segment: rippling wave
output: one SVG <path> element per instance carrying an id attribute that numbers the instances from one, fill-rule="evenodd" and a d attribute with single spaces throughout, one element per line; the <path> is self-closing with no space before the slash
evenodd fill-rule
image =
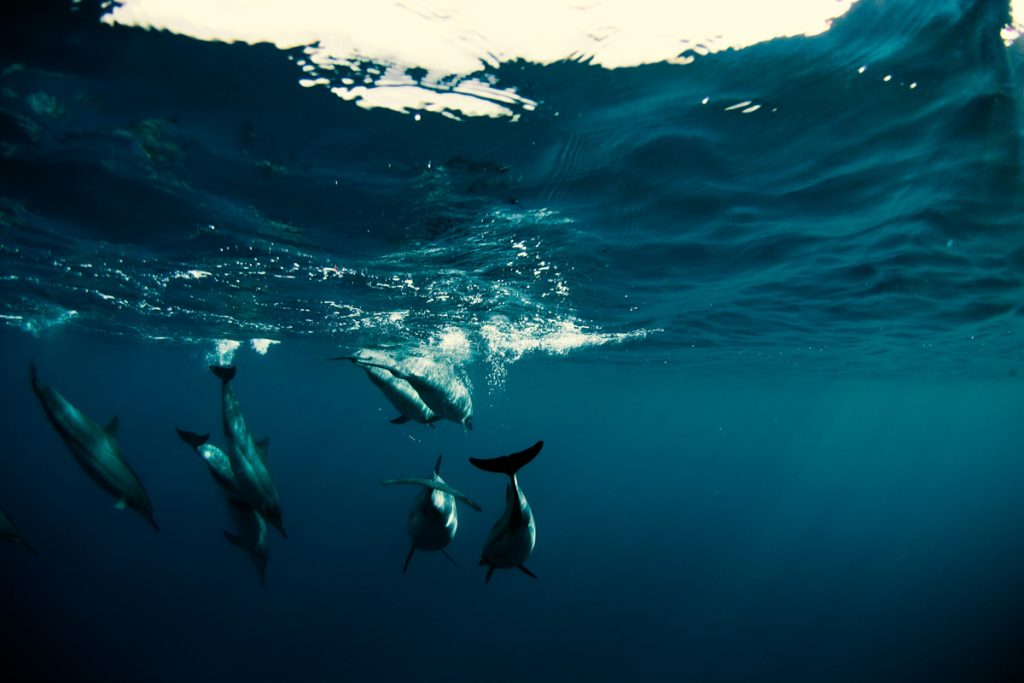
<path id="1" fill-rule="evenodd" d="M 560 354 L 591 346 L 581 357 L 687 365 L 696 372 L 955 373 L 1006 374 L 1022 361 L 1024 234 L 1021 227 L 1020 106 L 1022 50 L 1006 3 L 938 1 L 834 6 L 830 30 L 814 35 L 756 40 L 718 52 L 692 40 L 675 58 L 613 69 L 587 51 L 533 63 L 506 51 L 461 78 L 517 93 L 515 118 L 477 118 L 429 102 L 370 111 L 304 80 L 319 78 L 304 45 L 229 44 L 116 24 L 107 7 L 85 2 L 21 5 L 1 30 L 0 111 L 0 321 L 40 335 L 69 324 L 138 338 L 215 344 L 218 340 L 277 342 L 319 353 L 326 347 L 431 349 L 461 361 L 489 360 L 494 378 L 526 353 Z M 390 66 L 367 56 L 357 68 L 383 76 Z"/>

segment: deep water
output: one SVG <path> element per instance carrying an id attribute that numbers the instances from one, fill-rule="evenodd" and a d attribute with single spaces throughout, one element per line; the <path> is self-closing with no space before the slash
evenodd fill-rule
<path id="1" fill-rule="evenodd" d="M 1024 383 L 1024 237 L 1021 184 L 1022 43 L 1003 44 L 1006 2 L 858 2 L 824 34 L 612 71 L 581 61 L 487 67 L 485 74 L 539 104 L 496 119 L 360 108 L 320 87 L 300 87 L 302 50 L 215 42 L 103 23 L 97 2 L 13 2 L 0 9 L 0 422 L 0 505 L 39 554 L 0 541 L 0 680 L 99 681 L 929 681 L 1013 681 L 1024 675 Z M 207 365 L 230 359 L 239 368 L 235 388 L 256 438 L 265 436 L 290 538 L 271 532 L 266 586 L 246 556 L 223 539 L 229 515 L 204 463 L 175 435 L 175 427 L 208 434 L 223 447 L 219 386 Z M 388 423 L 396 414 L 357 366 L 323 359 L 369 347 L 438 359 L 467 381 L 475 403 L 474 428 Z M 118 415 L 122 449 L 152 497 L 159 533 L 88 479 L 48 422 L 29 385 L 29 366 L 101 426 Z M 467 458 L 504 455 L 541 440 L 545 449 L 518 477 L 537 519 L 537 546 L 527 565 L 540 578 L 477 566 L 484 539 L 503 509 L 505 479 L 470 467 Z M 482 513 L 460 506 L 451 564 L 437 553 L 417 553 L 403 577 L 410 488 L 380 486 L 380 479 L 428 476 L 439 453 L 445 480 L 483 505 Z"/>

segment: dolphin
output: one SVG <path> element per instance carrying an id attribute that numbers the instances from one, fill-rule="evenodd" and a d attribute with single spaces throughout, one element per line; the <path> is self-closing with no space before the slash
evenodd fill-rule
<path id="1" fill-rule="evenodd" d="M 367 361 L 356 361 L 363 367 L 379 368 L 388 372 L 395 377 L 409 383 L 424 403 L 434 412 L 438 419 L 447 419 L 463 425 L 467 430 L 472 430 L 473 405 L 469 390 L 449 366 L 443 366 L 427 359 L 419 359 L 419 363 L 409 362 L 399 366 Z"/>
<path id="2" fill-rule="evenodd" d="M 266 462 L 269 439 L 256 442 L 249 431 L 241 411 L 239 402 L 230 383 L 236 373 L 236 367 L 214 365 L 209 368 L 222 382 L 222 406 L 224 431 L 230 445 L 227 451 L 231 469 L 235 477 L 236 487 L 242 501 L 261 513 L 268 522 L 287 539 L 287 534 L 283 526 L 283 517 L 277 489 L 268 471 Z"/>
<path id="3" fill-rule="evenodd" d="M 14 542 L 21 545 L 34 555 L 38 554 L 34 547 L 26 541 L 11 521 L 1 506 L 0 508 L 0 539 Z"/>
<path id="4" fill-rule="evenodd" d="M 229 500 L 228 504 L 237 534 L 223 530 L 224 537 L 234 545 L 248 552 L 258 574 L 261 586 L 266 584 L 266 570 L 269 553 L 269 534 L 266 522 L 262 514 L 241 502 Z"/>
<path id="5" fill-rule="evenodd" d="M 456 499 L 460 500 L 475 510 L 480 511 L 480 506 L 460 492 L 450 487 L 439 474 L 442 458 L 439 454 L 431 479 L 412 478 L 382 480 L 383 485 L 407 484 L 420 486 L 424 489 L 417 494 L 408 517 L 407 532 L 411 540 L 411 545 L 403 567 L 403 574 L 406 572 L 415 550 L 440 551 L 450 560 L 454 561 L 445 549 L 457 532 L 458 521 Z"/>
<path id="6" fill-rule="evenodd" d="M 154 519 L 152 503 L 140 479 L 124 459 L 117 439 L 118 427 L 118 418 L 114 416 L 106 428 L 102 428 L 65 399 L 59 392 L 39 380 L 34 363 L 31 367 L 31 379 L 33 390 L 39 399 L 48 418 L 77 461 L 94 480 L 117 500 L 115 506 L 119 509 L 129 507 L 139 513 L 159 532 L 159 527 Z"/>
<path id="7" fill-rule="evenodd" d="M 391 420 L 392 424 L 401 424 L 412 421 L 431 425 L 440 419 L 423 401 L 410 383 L 395 376 L 388 370 L 366 364 L 367 362 L 392 363 L 391 359 L 383 354 L 364 349 L 360 351 L 354 356 L 340 356 L 327 360 L 349 360 L 364 370 L 371 381 L 399 413 L 398 417 Z"/>
<path id="8" fill-rule="evenodd" d="M 471 464 L 484 471 L 506 474 L 511 479 L 506 491 L 506 507 L 503 514 L 492 528 L 485 542 L 480 564 L 488 566 L 485 582 L 489 582 L 495 568 L 517 568 L 533 578 L 537 578 L 524 564 L 534 548 L 536 536 L 535 522 L 529 505 L 518 484 L 516 474 L 521 468 L 533 460 L 543 447 L 543 441 L 539 441 L 528 449 L 508 455 L 489 459 L 469 458 Z"/>
<path id="9" fill-rule="evenodd" d="M 209 435 L 200 435 L 177 428 L 178 436 L 189 445 L 206 463 L 212 476 L 221 489 L 236 531 L 235 533 L 224 530 L 223 534 L 227 540 L 248 553 L 257 569 L 261 585 L 265 585 L 266 569 L 269 551 L 268 546 L 269 542 L 266 523 L 261 513 L 242 501 L 236 484 L 236 480 L 228 455 L 215 445 L 208 443 Z"/>

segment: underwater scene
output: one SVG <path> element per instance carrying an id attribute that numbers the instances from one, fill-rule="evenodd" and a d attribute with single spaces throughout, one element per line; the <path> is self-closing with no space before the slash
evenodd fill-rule
<path id="1" fill-rule="evenodd" d="M 0 546 L 0 680 L 97 682 L 300 681 L 681 681 L 706 682 L 1021 681 L 1024 667 L 1024 2 L 1002 0 L 546 0 L 221 0 L 9 0 L 0 11 Z"/>

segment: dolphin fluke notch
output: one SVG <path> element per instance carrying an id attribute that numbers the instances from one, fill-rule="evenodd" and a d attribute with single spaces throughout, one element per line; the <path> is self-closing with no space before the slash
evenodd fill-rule
<path id="1" fill-rule="evenodd" d="M 512 477 L 523 467 L 534 459 L 544 446 L 543 440 L 524 450 L 504 456 L 489 459 L 469 458 L 470 463 L 479 469 L 489 472 L 502 473 Z"/>
<path id="2" fill-rule="evenodd" d="M 209 434 L 201 435 L 188 431 L 177 428 L 175 428 L 180 438 L 186 443 L 192 447 L 197 449 L 209 441 Z"/>
<path id="3" fill-rule="evenodd" d="M 227 383 L 234 379 L 237 370 L 235 366 L 231 366 L 211 365 L 210 368 L 214 375 L 218 377 L 222 382 Z"/>

